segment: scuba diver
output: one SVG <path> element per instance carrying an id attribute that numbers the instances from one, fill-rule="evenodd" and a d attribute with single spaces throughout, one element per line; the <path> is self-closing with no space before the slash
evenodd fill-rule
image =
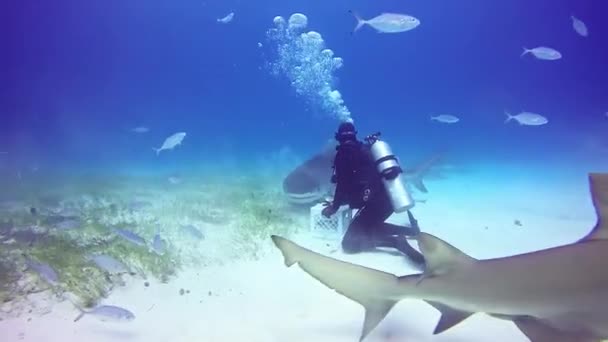
<path id="1" fill-rule="evenodd" d="M 417 222 L 409 210 L 414 204 L 406 189 L 402 179 L 399 175 L 402 171 L 395 157 L 386 143 L 378 139 L 380 133 L 373 134 L 365 138 L 366 143 L 359 141 L 356 136 L 357 132 L 353 123 L 349 122 L 342 122 L 339 126 L 334 138 L 339 142 L 334 160 L 332 182 L 336 184 L 334 197 L 332 202 L 325 202 L 326 207 L 322 210 L 322 215 L 328 218 L 337 212 L 341 205 L 348 205 L 352 209 L 359 209 L 350 224 L 342 240 L 342 250 L 347 253 L 356 253 L 379 247 L 389 247 L 394 248 L 405 254 L 420 267 L 424 267 L 424 256 L 408 243 L 406 236 L 415 236 L 420 232 Z M 396 225 L 384 222 L 393 212 L 400 212 L 407 210 L 411 227 Z"/>

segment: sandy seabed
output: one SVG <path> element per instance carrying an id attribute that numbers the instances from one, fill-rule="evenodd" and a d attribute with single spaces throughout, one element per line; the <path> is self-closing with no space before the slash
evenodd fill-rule
<path id="1" fill-rule="evenodd" d="M 28 314 L 0 322 L 1 341 L 74 341 L 103 342 L 107 341 L 184 342 L 244 341 L 253 342 L 314 341 L 353 342 L 358 341 L 363 318 L 363 308 L 358 304 L 328 289 L 296 267 L 286 268 L 279 252 L 268 239 L 263 256 L 257 261 L 236 261 L 228 264 L 186 269 L 167 284 L 149 280 L 149 286 L 144 286 L 144 280 L 136 277 L 126 277 L 127 285 L 116 289 L 103 303 L 128 307 L 136 316 L 136 320 L 120 323 L 102 322 L 88 315 L 78 322 L 72 322 L 79 312 L 67 301 L 58 303 L 47 314 Z M 518 179 L 499 185 L 492 177 L 472 174 L 457 181 L 448 179 L 428 182 L 430 192 L 427 202 L 418 204 L 414 212 L 423 230 L 438 236 L 473 256 L 481 259 L 511 255 L 573 242 L 589 231 L 596 221 L 589 195 L 587 180 L 584 175 L 567 184 Z M 477 314 L 442 334 L 433 336 L 432 332 L 440 314 L 429 305 L 419 300 L 405 299 L 398 303 L 385 319 L 367 338 L 365 342 L 430 341 L 528 341 L 512 322 L 492 318 L 484 314 Z M 339 250 L 339 237 L 321 239 L 305 233 L 289 237 L 307 247 L 330 256 L 401 275 L 418 272 L 402 256 L 382 252 L 345 255 Z M 395 215 L 388 220 L 399 222 L 407 218 Z"/>

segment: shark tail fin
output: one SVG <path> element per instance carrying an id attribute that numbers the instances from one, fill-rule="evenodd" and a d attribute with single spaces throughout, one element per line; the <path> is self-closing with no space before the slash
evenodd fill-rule
<path id="1" fill-rule="evenodd" d="M 420 192 L 427 193 L 428 191 L 422 179 L 427 175 L 431 168 L 437 164 L 441 158 L 441 155 L 438 154 L 426 160 L 420 164 L 414 167 L 412 171 L 413 175 L 410 180 L 411 184 L 417 188 Z"/>
<path id="2" fill-rule="evenodd" d="M 522 57 L 527 54 L 530 53 L 531 53 L 532 50 L 528 49 L 525 47 L 523 47 L 523 51 L 520 56 L 521 57 Z"/>
<path id="3" fill-rule="evenodd" d="M 594 207 L 597 215 L 597 223 L 591 232 L 581 240 L 595 240 L 608 239 L 608 173 L 591 173 L 589 176 L 590 190 Z"/>
<path id="4" fill-rule="evenodd" d="M 363 341 L 369 334 L 386 316 L 397 302 L 395 294 L 399 292 L 399 279 L 391 274 L 331 258 L 317 253 L 302 247 L 287 239 L 273 235 L 272 240 L 282 253 L 287 267 L 297 263 L 301 269 L 328 287 L 348 298 L 361 304 L 365 309 L 365 317 L 359 341 Z"/>

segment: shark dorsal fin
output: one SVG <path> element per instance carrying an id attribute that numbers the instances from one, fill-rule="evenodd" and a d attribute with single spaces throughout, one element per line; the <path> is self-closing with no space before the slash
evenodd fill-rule
<path id="1" fill-rule="evenodd" d="M 594 207 L 597 215 L 597 223 L 591 232 L 581 240 L 604 240 L 608 239 L 608 173 L 589 173 L 590 190 Z"/>
<path id="2" fill-rule="evenodd" d="M 466 266 L 476 261 L 476 260 L 448 243 L 430 234 L 422 232 L 416 238 L 418 241 L 418 245 L 425 259 L 426 268 L 418 282 L 420 282 L 424 279 L 441 275 L 446 273 L 453 269 Z"/>

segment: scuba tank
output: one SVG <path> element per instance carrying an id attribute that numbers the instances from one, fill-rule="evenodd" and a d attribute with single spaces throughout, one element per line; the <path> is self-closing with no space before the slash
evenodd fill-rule
<path id="1" fill-rule="evenodd" d="M 365 140 L 370 147 L 370 151 L 377 170 L 381 176 L 383 184 L 390 199 L 394 211 L 397 213 L 403 212 L 413 207 L 415 203 L 407 190 L 402 174 L 403 172 L 396 157 L 392 152 L 391 148 L 386 142 L 379 139 L 381 133 L 377 132 L 366 137 Z"/>

